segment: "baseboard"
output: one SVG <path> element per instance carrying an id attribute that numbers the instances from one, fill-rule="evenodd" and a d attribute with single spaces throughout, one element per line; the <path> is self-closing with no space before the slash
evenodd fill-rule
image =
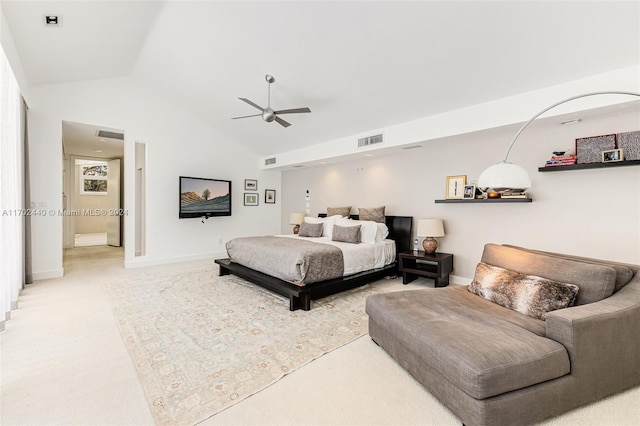
<path id="1" fill-rule="evenodd" d="M 201 260 L 208 259 L 212 261 L 218 258 L 223 258 L 227 257 L 227 253 L 223 251 L 223 252 L 199 254 L 197 255 L 183 256 L 164 258 L 146 258 L 146 256 L 137 257 L 133 259 L 125 260 L 124 265 L 125 269 L 129 269 L 168 264 L 178 263 Z"/>
<path id="2" fill-rule="evenodd" d="M 450 283 L 458 285 L 468 285 L 471 283 L 472 279 L 464 277 L 462 277 L 454 275 L 450 275 L 449 278 Z"/>
<path id="3" fill-rule="evenodd" d="M 61 269 L 48 271 L 40 271 L 34 272 L 32 273 L 33 281 L 36 281 L 48 279 L 60 278 L 64 276 L 64 268 Z"/>

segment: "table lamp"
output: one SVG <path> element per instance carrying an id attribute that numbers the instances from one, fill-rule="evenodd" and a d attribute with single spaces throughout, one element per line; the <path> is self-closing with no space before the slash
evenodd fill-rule
<path id="1" fill-rule="evenodd" d="M 291 225 L 295 225 L 293 229 L 293 234 L 298 234 L 300 226 L 300 224 L 304 222 L 305 214 L 303 213 L 291 213 L 289 222 Z"/>
<path id="2" fill-rule="evenodd" d="M 431 254 L 435 253 L 438 246 L 438 241 L 433 237 L 443 237 L 445 234 L 442 219 L 419 219 L 417 231 L 417 235 L 426 237 L 423 242 L 423 247 L 426 254 Z"/>

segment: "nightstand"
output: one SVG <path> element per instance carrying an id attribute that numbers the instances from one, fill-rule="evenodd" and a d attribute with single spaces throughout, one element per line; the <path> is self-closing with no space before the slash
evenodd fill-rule
<path id="1" fill-rule="evenodd" d="M 429 278 L 435 280 L 435 287 L 446 287 L 449 283 L 449 275 L 453 270 L 453 254 L 437 252 L 433 254 L 427 254 L 423 251 L 414 252 L 414 251 L 405 252 L 399 253 L 399 270 L 402 274 L 403 284 L 407 284 L 419 277 Z"/>

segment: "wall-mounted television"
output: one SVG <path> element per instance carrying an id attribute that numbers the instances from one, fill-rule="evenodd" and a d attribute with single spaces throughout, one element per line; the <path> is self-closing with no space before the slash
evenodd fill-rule
<path id="1" fill-rule="evenodd" d="M 231 181 L 227 180 L 200 178 L 180 176 L 179 179 L 180 196 L 179 205 L 179 218 L 193 218 L 223 216 L 231 216 Z"/>

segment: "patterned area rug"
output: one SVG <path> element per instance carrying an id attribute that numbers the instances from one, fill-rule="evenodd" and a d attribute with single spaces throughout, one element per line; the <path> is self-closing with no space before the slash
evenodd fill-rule
<path id="1" fill-rule="evenodd" d="M 178 272 L 153 272 L 115 279 L 105 283 L 106 292 L 124 341 L 130 353 L 143 386 L 156 423 L 160 425 L 193 425 L 267 387 L 289 373 L 317 358 L 367 333 L 368 318 L 364 311 L 366 297 L 377 291 L 369 285 L 312 302 L 311 311 L 288 311 L 288 300 L 233 276 L 218 277 L 217 265 Z"/>

